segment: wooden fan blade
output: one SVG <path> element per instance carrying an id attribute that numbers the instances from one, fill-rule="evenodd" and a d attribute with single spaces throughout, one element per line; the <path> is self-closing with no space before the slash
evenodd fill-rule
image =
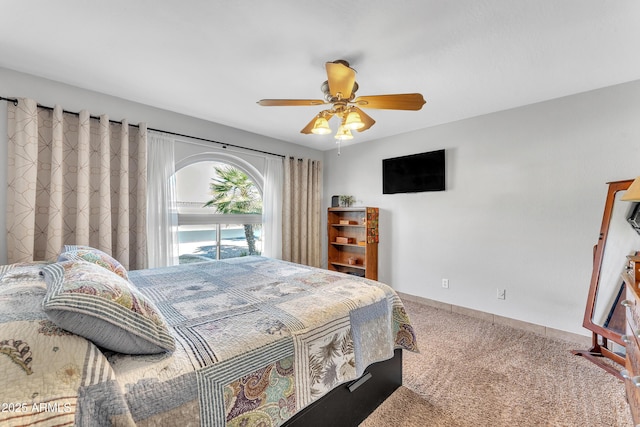
<path id="1" fill-rule="evenodd" d="M 365 125 L 364 127 L 357 130 L 358 132 L 362 132 L 367 130 L 375 124 L 375 120 L 365 113 L 359 108 L 357 107 L 353 107 L 353 108 L 360 116 L 361 120 Z"/>
<path id="2" fill-rule="evenodd" d="M 328 78 L 329 89 L 332 96 L 337 97 L 339 93 L 342 99 L 349 99 L 351 96 L 355 81 L 355 70 L 346 65 L 342 62 L 337 61 L 335 62 L 328 62 L 325 64 Z"/>
<path id="3" fill-rule="evenodd" d="M 257 102 L 260 106 L 316 106 L 325 104 L 325 101 L 321 100 L 305 99 L 264 99 Z"/>
<path id="4" fill-rule="evenodd" d="M 321 116 L 319 115 L 324 115 L 324 116 L 327 121 L 331 119 L 332 116 L 333 118 L 333 114 L 326 111 L 323 113 L 321 113 L 315 116 L 300 132 L 300 133 L 307 134 L 311 134 L 317 118 Z"/>
<path id="5" fill-rule="evenodd" d="M 313 128 L 315 124 L 315 122 L 318 117 L 319 116 L 316 116 L 299 132 L 305 134 L 309 134 L 313 133 L 311 131 Z"/>
<path id="6" fill-rule="evenodd" d="M 355 104 L 363 108 L 401 110 L 420 110 L 426 102 L 421 94 L 417 93 L 413 93 L 411 94 L 395 94 L 385 95 L 361 96 L 352 101 Z"/>

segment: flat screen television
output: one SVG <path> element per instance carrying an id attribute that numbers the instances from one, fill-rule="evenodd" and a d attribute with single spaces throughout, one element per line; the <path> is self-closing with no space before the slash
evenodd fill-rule
<path id="1" fill-rule="evenodd" d="M 405 156 L 387 159 L 383 159 L 383 194 L 408 193 L 434 191 L 445 191 L 445 149 L 440 150 Z"/>

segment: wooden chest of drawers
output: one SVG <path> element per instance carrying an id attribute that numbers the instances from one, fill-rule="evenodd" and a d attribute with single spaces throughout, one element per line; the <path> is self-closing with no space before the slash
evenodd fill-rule
<path id="1" fill-rule="evenodd" d="M 622 275 L 626 285 L 626 298 L 622 303 L 626 308 L 626 333 L 622 338 L 626 345 L 626 355 L 625 368 L 621 373 L 624 379 L 625 383 L 627 397 L 634 423 L 636 425 L 640 423 L 640 299 L 638 295 L 638 287 L 634 276 L 628 271 Z"/>

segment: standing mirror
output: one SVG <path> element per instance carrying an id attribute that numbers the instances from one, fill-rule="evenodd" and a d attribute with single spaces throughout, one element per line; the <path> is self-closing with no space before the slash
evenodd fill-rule
<path id="1" fill-rule="evenodd" d="M 583 323 L 584 328 L 592 331 L 592 347 L 588 350 L 575 350 L 574 354 L 585 357 L 609 372 L 619 377 L 619 372 L 611 365 L 601 359 L 606 358 L 624 366 L 624 344 L 621 337 L 625 332 L 625 310 L 619 303 L 624 299 L 625 287 L 621 275 L 625 268 L 628 255 L 633 255 L 640 250 L 640 234 L 631 224 L 636 213 L 637 203 L 627 202 L 620 200 L 633 180 L 610 182 L 598 241 L 594 248 L 594 263 Z"/>

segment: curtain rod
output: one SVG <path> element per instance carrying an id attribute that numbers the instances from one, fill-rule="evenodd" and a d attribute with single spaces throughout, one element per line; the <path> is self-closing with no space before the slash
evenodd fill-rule
<path id="1" fill-rule="evenodd" d="M 264 154 L 285 158 L 288 156 L 275 153 L 273 153 L 257 149 L 245 147 L 204 138 L 192 136 L 175 132 L 152 128 L 146 128 L 149 130 L 169 134 L 175 136 L 184 137 L 221 145 L 226 149 L 228 147 L 238 148 L 243 150 L 247 150 Z M 18 98 L 7 98 L 0 95 L 0 100 L 9 102 L 13 102 L 16 107 L 18 104 Z M 54 107 L 44 106 L 37 103 L 37 107 L 40 108 L 52 111 Z M 78 112 L 63 110 L 63 113 L 79 116 Z M 123 122 L 109 119 L 109 123 L 120 124 Z M 90 118 L 99 120 L 100 116 L 90 116 Z M 130 126 L 138 128 L 139 126 L 131 123 Z"/>

